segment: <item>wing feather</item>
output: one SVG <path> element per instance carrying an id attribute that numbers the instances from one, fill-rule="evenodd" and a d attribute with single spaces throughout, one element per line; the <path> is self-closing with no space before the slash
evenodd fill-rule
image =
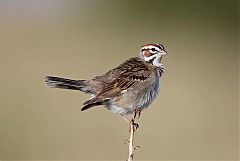
<path id="1" fill-rule="evenodd" d="M 111 81 L 105 82 L 106 83 L 103 87 L 97 94 L 95 97 L 89 100 L 84 103 L 85 106 L 82 108 L 86 109 L 96 105 L 99 105 L 105 101 L 106 101 L 114 97 L 116 97 L 127 91 L 136 87 L 148 79 L 153 71 L 152 72 L 153 69 L 148 66 L 147 66 L 146 62 L 143 61 L 139 58 L 135 57 L 128 60 L 116 68 L 111 71 L 110 71 L 104 76 L 109 77 L 107 76 L 116 78 Z"/>
<path id="2" fill-rule="evenodd" d="M 152 69 L 147 66 L 143 61 L 138 58 L 134 60 L 132 59 L 129 60 L 119 66 L 118 69 L 124 71 L 118 75 L 114 80 L 106 84 L 103 88 L 96 96 L 96 98 L 100 98 L 102 99 L 116 97 L 114 96 L 119 95 L 123 92 L 122 91 L 128 90 L 134 88 L 145 81 L 149 78 L 152 72 Z"/>

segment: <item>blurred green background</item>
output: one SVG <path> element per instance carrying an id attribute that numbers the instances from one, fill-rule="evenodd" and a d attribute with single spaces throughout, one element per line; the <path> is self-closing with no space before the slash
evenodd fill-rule
<path id="1" fill-rule="evenodd" d="M 238 160 L 239 145 L 238 120 L 239 61 L 238 50 L 239 22 L 238 1 L 232 0 L 89 0 L 2 0 L 0 6 L 0 160 L 125 160 L 128 152 L 124 140 L 128 138 L 128 126 L 124 120 L 102 107 L 98 107 L 84 112 L 79 112 L 83 102 L 89 98 L 80 92 L 48 88 L 44 83 L 44 76 L 52 75 L 78 79 L 88 79 L 94 76 L 102 74 L 129 58 L 137 55 L 141 46 L 148 43 L 163 43 L 169 54 L 163 60 L 165 71 L 161 81 L 161 91 L 159 96 L 151 106 L 143 112 L 139 120 L 140 128 L 136 134 L 135 144 L 142 147 L 135 155 L 135 160 Z"/>

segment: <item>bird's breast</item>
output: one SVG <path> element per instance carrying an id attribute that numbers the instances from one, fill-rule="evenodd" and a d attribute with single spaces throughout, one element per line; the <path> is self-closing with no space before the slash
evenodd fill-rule
<path id="1" fill-rule="evenodd" d="M 157 75 L 154 80 L 152 84 L 150 84 L 148 88 L 147 88 L 142 91 L 144 94 L 141 95 L 139 100 L 142 100 L 140 101 L 139 101 L 139 105 L 140 109 L 142 109 L 146 108 L 151 104 L 158 94 L 160 89 L 160 77 Z"/>

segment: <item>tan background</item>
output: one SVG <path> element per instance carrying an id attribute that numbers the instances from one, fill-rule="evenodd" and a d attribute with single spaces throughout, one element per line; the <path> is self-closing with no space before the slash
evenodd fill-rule
<path id="1" fill-rule="evenodd" d="M 76 91 L 71 91 L 48 88 L 44 83 L 44 75 L 53 75 L 79 79 L 83 78 L 87 79 L 104 72 L 131 57 L 136 56 L 141 45 L 153 42 L 164 44 L 169 54 L 163 60 L 166 69 L 162 78 L 160 95 L 152 105 L 142 115 L 139 121 L 140 128 L 136 135 L 136 144 L 142 146 L 141 150 L 137 151 L 135 160 L 238 160 L 238 67 L 238 6 L 237 1 L 231 0 L 182 0 L 141 1 L 135 0 L 122 1 L 112 0 L 71 1 L 55 0 L 24 1 L 2 0 L 0 6 L 0 160 L 18 159 L 27 160 L 125 160 L 127 153 L 127 146 L 123 144 L 128 135 L 128 125 L 118 116 L 100 107 L 84 112 L 79 112 L 83 102 L 89 97 Z"/>

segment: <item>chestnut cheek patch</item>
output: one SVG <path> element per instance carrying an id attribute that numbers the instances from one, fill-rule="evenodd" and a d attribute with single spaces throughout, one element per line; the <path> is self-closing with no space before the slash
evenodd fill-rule
<path id="1" fill-rule="evenodd" d="M 153 54 L 149 51 L 144 51 L 144 53 L 143 53 L 145 57 L 149 57 Z"/>

